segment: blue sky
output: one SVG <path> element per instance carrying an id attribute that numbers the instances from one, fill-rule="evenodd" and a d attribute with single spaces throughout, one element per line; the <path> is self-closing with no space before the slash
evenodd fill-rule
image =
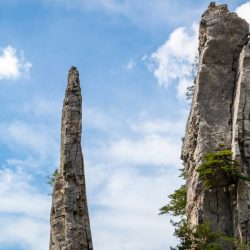
<path id="1" fill-rule="evenodd" d="M 0 150 L 0 250 L 47 250 L 49 237 L 50 189 L 45 177 L 59 165 L 60 122 L 62 105 L 69 66 L 75 65 L 79 69 L 84 100 L 83 119 L 83 145 L 90 217 L 95 250 L 164 250 L 175 244 L 172 228 L 168 216 L 158 216 L 158 209 L 165 204 L 168 195 L 182 183 L 179 179 L 181 141 L 184 131 L 189 105 L 185 100 L 185 91 L 191 80 L 190 73 L 190 65 L 193 61 L 197 50 L 198 21 L 210 1 L 126 0 L 1 0 L 0 7 Z M 233 0 L 227 2 L 231 11 L 235 10 L 250 22 L 250 2 Z"/>

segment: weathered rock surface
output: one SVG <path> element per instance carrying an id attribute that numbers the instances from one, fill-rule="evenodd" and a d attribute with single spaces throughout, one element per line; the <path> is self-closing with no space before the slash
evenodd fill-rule
<path id="1" fill-rule="evenodd" d="M 186 211 L 189 223 L 193 226 L 203 223 L 207 221 L 211 224 L 213 230 L 224 232 L 228 236 L 239 237 L 244 241 L 250 242 L 250 194 L 249 185 L 242 181 L 237 184 L 226 188 L 220 182 L 210 190 L 205 190 L 196 170 L 201 163 L 204 156 L 207 152 L 219 150 L 219 144 L 224 144 L 224 147 L 233 151 L 235 158 L 240 159 L 242 172 L 249 175 L 250 173 L 250 119 L 250 46 L 248 42 L 249 24 L 234 13 L 229 12 L 226 5 L 216 5 L 212 2 L 203 15 L 200 24 L 199 49 L 199 64 L 198 75 L 196 81 L 196 88 L 187 124 L 185 137 L 182 150 L 182 158 L 188 174 L 187 184 L 188 188 L 188 194 Z M 233 249 L 229 243 L 224 245 L 223 249 Z"/>
<path id="2" fill-rule="evenodd" d="M 50 250 L 93 250 L 91 235 L 89 218 L 86 195 L 83 158 L 81 144 L 82 118 L 82 100 L 80 84 L 78 71 L 75 67 L 71 67 L 68 76 L 68 83 L 65 96 L 62 113 L 61 142 L 60 175 L 55 179 L 52 197 L 51 222 L 51 229 Z"/>
<path id="3" fill-rule="evenodd" d="M 241 53 L 239 62 L 238 71 L 238 75 L 236 84 L 235 89 L 235 97 L 233 109 L 233 120 L 232 143 L 232 147 L 235 157 L 241 164 L 241 171 L 244 176 L 250 176 L 250 97 L 250 41 L 244 47 Z M 237 188 L 237 195 L 235 221 L 236 221 L 235 230 L 236 236 L 242 239 L 246 242 L 250 242 L 250 183 L 245 181 L 239 180 Z"/>

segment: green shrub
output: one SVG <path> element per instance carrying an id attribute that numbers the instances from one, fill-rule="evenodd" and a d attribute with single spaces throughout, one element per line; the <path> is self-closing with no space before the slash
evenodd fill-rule
<path id="1" fill-rule="evenodd" d="M 53 185 L 60 173 L 59 169 L 57 169 L 59 168 L 55 169 L 53 173 L 51 175 L 47 176 L 47 180 L 48 178 L 47 183 L 52 186 L 53 186 Z"/>
<path id="2" fill-rule="evenodd" d="M 210 152 L 208 153 L 204 156 L 204 160 L 201 165 L 197 168 L 197 172 L 199 173 L 200 178 L 203 182 L 205 188 L 208 189 L 215 187 L 217 185 L 224 186 L 228 186 L 234 183 L 236 183 L 237 179 L 240 175 L 239 172 L 239 166 L 238 162 L 232 159 L 232 154 L 231 150 L 221 150 L 220 151 Z"/>
<path id="3" fill-rule="evenodd" d="M 222 243 L 229 243 L 234 245 L 236 250 L 246 250 L 250 249 L 250 246 L 241 243 L 239 239 L 225 235 L 224 233 L 213 231 L 208 221 L 197 225 L 191 229 L 186 217 L 185 212 L 187 197 L 187 185 L 182 185 L 179 189 L 175 190 L 173 194 L 169 195 L 169 202 L 160 209 L 160 214 L 170 214 L 179 218 L 178 222 L 171 220 L 171 223 L 175 228 L 174 236 L 178 238 L 180 242 L 175 248 L 171 247 L 171 250 L 187 250 L 191 249 L 200 250 L 223 250 Z M 250 182 L 250 177 L 240 174 L 239 163 L 232 159 L 232 154 L 231 150 L 226 149 L 222 149 L 215 152 L 211 152 L 205 155 L 202 164 L 197 168 L 197 172 L 199 172 L 200 179 L 203 181 L 205 190 L 215 187 L 218 185 L 227 187 L 232 184 L 236 184 L 239 178 Z M 187 176 L 186 170 L 184 169 L 180 169 L 181 173 L 180 177 L 186 180 Z M 220 148 L 224 148 L 225 144 L 220 144 Z"/>
<path id="4" fill-rule="evenodd" d="M 175 190 L 176 191 L 172 194 L 168 196 L 170 200 L 170 201 L 167 205 L 163 206 L 160 210 L 160 214 L 171 214 L 175 216 L 184 215 L 185 215 L 185 211 L 187 195 L 187 189 L 186 185 L 182 185 L 179 189 Z"/>
<path id="5" fill-rule="evenodd" d="M 172 220 L 172 223 L 175 227 L 175 231 L 174 235 L 178 238 L 179 238 L 180 242 L 175 248 L 171 247 L 172 250 L 187 250 L 192 248 L 196 250 L 223 250 L 223 249 L 219 243 L 220 242 L 222 241 L 222 237 L 221 239 L 222 234 L 217 232 L 213 232 L 209 223 L 207 221 L 206 223 L 197 225 L 195 228 L 191 229 L 190 228 L 186 220 L 187 219 L 182 219 L 182 220 L 178 222 L 173 222 Z"/>

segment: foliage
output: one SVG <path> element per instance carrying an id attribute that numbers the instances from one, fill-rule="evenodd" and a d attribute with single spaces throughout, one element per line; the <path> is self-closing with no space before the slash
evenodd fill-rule
<path id="1" fill-rule="evenodd" d="M 192 233 L 188 225 L 186 218 L 182 218 L 181 220 L 177 222 L 171 221 L 171 223 L 175 228 L 174 236 L 178 238 L 180 241 L 180 242 L 175 248 L 171 247 L 171 250 L 183 250 L 190 249 L 192 245 L 192 241 L 191 236 Z"/>
<path id="2" fill-rule="evenodd" d="M 160 214 L 171 214 L 175 216 L 184 215 L 185 213 L 186 202 L 187 196 L 187 189 L 186 185 L 182 185 L 179 189 L 175 190 L 176 191 L 172 194 L 168 196 L 170 200 L 170 201 L 167 205 L 163 206 L 160 210 Z"/>
<path id="3" fill-rule="evenodd" d="M 170 214 L 174 216 L 180 217 L 180 220 L 176 222 L 172 220 L 171 223 L 175 228 L 174 236 L 180 239 L 180 243 L 175 248 L 171 247 L 172 250 L 185 250 L 193 248 L 198 250 L 202 249 L 207 250 L 223 250 L 217 242 L 222 235 L 212 231 L 210 225 L 207 223 L 201 224 L 192 229 L 190 227 L 185 216 L 185 212 L 187 197 L 187 185 L 182 185 L 179 189 L 175 190 L 173 194 L 169 195 L 169 199 L 170 199 L 169 203 L 160 209 L 160 214 Z M 186 179 L 187 175 L 185 169 L 180 169 L 181 173 L 180 177 Z"/>
<path id="4" fill-rule="evenodd" d="M 219 241 L 221 238 L 222 234 L 218 232 L 213 232 L 209 223 L 207 221 L 206 223 L 197 225 L 193 234 L 193 246 L 195 246 L 195 249 L 214 250 L 223 250 L 221 246 L 219 245 Z"/>
<path id="5" fill-rule="evenodd" d="M 178 222 L 173 222 L 172 220 L 172 223 L 175 227 L 175 231 L 174 235 L 180 239 L 180 243 L 178 244 L 176 248 L 170 248 L 173 250 L 185 250 L 193 248 L 194 249 L 199 250 L 203 249 L 204 250 L 223 250 L 219 243 L 222 239 L 222 237 L 221 239 L 222 234 L 217 232 L 213 232 L 209 223 L 207 221 L 206 223 L 197 225 L 194 229 L 190 229 L 190 228 L 186 220 L 187 219 L 182 219 L 182 220 Z"/>
<path id="6" fill-rule="evenodd" d="M 189 100 L 187 101 L 191 100 L 194 94 L 195 90 L 195 82 L 192 82 L 192 85 L 188 86 L 186 92 L 186 100 Z"/>
<path id="7" fill-rule="evenodd" d="M 160 214 L 170 214 L 179 218 L 179 221 L 171 221 L 171 223 L 175 228 L 174 236 L 175 236 L 179 239 L 179 243 L 175 248 L 171 247 L 171 250 L 186 250 L 190 249 L 201 250 L 223 250 L 221 244 L 222 242 L 226 243 L 227 242 L 234 245 L 236 250 L 248 250 L 250 246 L 241 243 L 239 239 L 225 235 L 224 233 L 213 231 L 208 221 L 191 228 L 185 215 L 187 196 L 187 185 L 182 185 L 179 189 L 175 190 L 174 193 L 168 196 L 169 202 L 160 209 Z M 225 144 L 220 144 L 219 146 L 221 150 L 207 153 L 204 157 L 204 161 L 202 163 L 197 169 L 199 173 L 200 177 L 204 184 L 205 189 L 209 189 L 216 186 L 218 183 L 223 186 L 228 186 L 237 182 L 238 179 L 242 179 L 250 182 L 250 177 L 240 174 L 239 165 L 237 161 L 232 159 L 232 154 L 231 150 L 225 149 Z M 184 167 L 181 171 L 180 177 L 186 180 L 187 173 Z"/>
<path id="8" fill-rule="evenodd" d="M 184 179 L 185 180 L 187 180 L 187 170 L 185 168 L 182 168 L 178 170 L 182 173 L 178 176 Z"/>
<path id="9" fill-rule="evenodd" d="M 240 250 L 249 250 L 250 248 L 249 249 L 250 245 L 249 244 L 243 243 L 238 239 L 233 237 L 225 236 L 227 235 L 222 235 L 221 238 L 223 240 L 226 242 L 229 242 L 234 244 L 235 248 L 235 249 Z"/>
<path id="10" fill-rule="evenodd" d="M 225 144 L 223 143 L 219 143 L 219 146 L 222 150 L 225 146 Z"/>
<path id="11" fill-rule="evenodd" d="M 213 187 L 218 183 L 223 184 L 222 180 L 226 180 L 226 183 L 224 183 L 224 186 L 228 186 L 236 182 L 237 178 L 239 175 L 239 166 L 238 162 L 232 159 L 232 154 L 231 150 L 221 150 L 213 152 L 210 152 L 205 155 L 204 160 L 200 166 L 198 167 L 197 172 L 199 172 L 200 177 L 203 182 L 206 189 L 209 189 Z"/>
<path id="12" fill-rule="evenodd" d="M 50 185 L 53 186 L 53 185 L 60 173 L 59 169 L 57 167 L 52 174 L 48 176 L 47 177 L 48 181 L 46 182 Z"/>

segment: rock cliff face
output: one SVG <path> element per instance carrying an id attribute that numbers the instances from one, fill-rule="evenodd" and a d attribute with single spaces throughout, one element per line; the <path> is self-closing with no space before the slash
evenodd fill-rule
<path id="1" fill-rule="evenodd" d="M 240 180 L 226 189 L 224 183 L 217 183 L 210 190 L 206 190 L 196 170 L 208 152 L 219 150 L 219 145 L 223 144 L 224 148 L 232 150 L 234 158 L 240 162 L 240 170 L 243 175 L 250 175 L 250 59 L 249 24 L 234 13 L 229 12 L 226 5 L 217 5 L 212 2 L 203 15 L 200 23 L 199 44 L 199 62 L 198 75 L 196 81 L 196 89 L 194 94 L 190 113 L 187 124 L 185 137 L 182 150 L 182 157 L 187 173 L 187 185 L 188 189 L 186 210 L 188 221 L 192 226 L 208 221 L 211 225 L 213 230 L 221 231 L 230 236 L 237 237 L 243 241 L 250 243 L 250 187 L 249 182 Z M 225 243 L 223 249 L 234 249 L 231 245 Z"/>
<path id="2" fill-rule="evenodd" d="M 68 83 L 65 96 L 62 113 L 61 140 L 61 147 L 60 170 L 59 175 L 55 179 L 53 187 L 51 217 L 51 229 L 50 250 L 93 250 L 91 235 L 89 218 L 87 204 L 85 185 L 84 168 L 83 158 L 81 146 L 82 116 L 82 101 L 79 77 L 78 71 L 75 67 L 71 67 L 68 76 Z"/>

